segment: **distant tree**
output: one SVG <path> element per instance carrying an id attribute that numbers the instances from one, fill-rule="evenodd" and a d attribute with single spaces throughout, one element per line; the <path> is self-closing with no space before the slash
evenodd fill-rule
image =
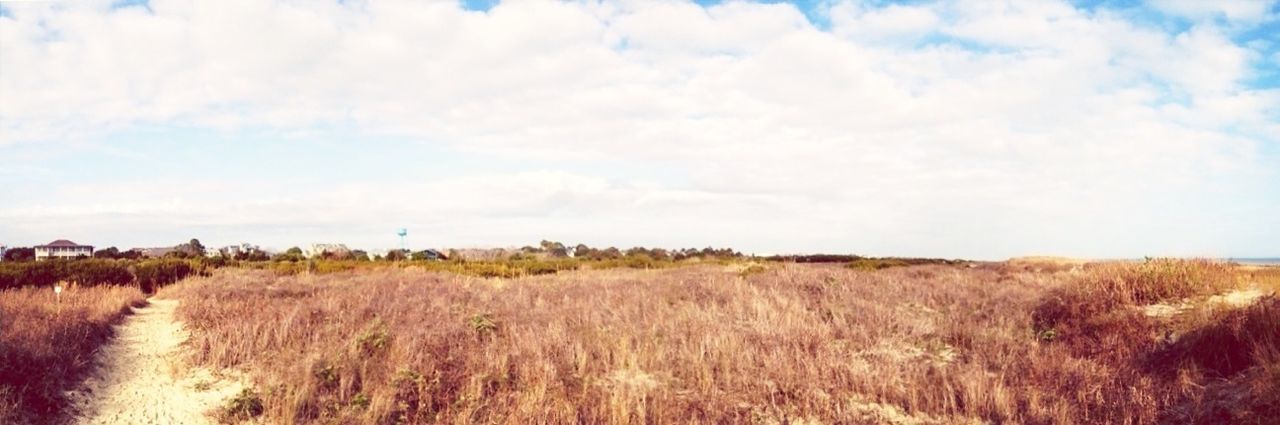
<path id="1" fill-rule="evenodd" d="M 673 259 L 678 260 L 682 260 L 691 258 L 695 258 L 700 256 L 700 251 L 694 248 L 685 248 L 678 251 L 672 255 Z"/>
<path id="2" fill-rule="evenodd" d="M 609 247 L 599 253 L 599 258 L 608 259 L 615 259 L 620 258 L 623 256 L 621 251 L 615 247 Z"/>
<path id="3" fill-rule="evenodd" d="M 301 249 L 297 247 L 291 247 L 284 252 L 276 255 L 271 259 L 278 262 L 283 261 L 296 262 L 304 260 L 305 258 Z"/>
<path id="4" fill-rule="evenodd" d="M 369 261 L 368 253 L 362 250 L 352 250 L 350 254 L 355 261 Z"/>
<path id="5" fill-rule="evenodd" d="M 27 247 L 14 247 L 16 248 L 11 248 L 5 251 L 4 256 L 4 261 L 29 261 L 34 260 L 34 249 Z"/>
<path id="6" fill-rule="evenodd" d="M 165 257 L 170 258 L 197 258 L 205 256 L 205 246 L 197 239 L 193 238 L 190 241 L 174 246 L 174 250 L 165 254 Z"/>
<path id="7" fill-rule="evenodd" d="M 655 248 L 650 251 L 650 255 L 653 259 L 660 260 L 667 260 L 671 259 L 671 255 L 666 249 L 660 248 Z"/>
<path id="8" fill-rule="evenodd" d="M 93 254 L 93 258 L 106 259 L 115 259 L 122 258 L 122 253 L 115 247 L 109 247 L 109 248 L 98 250 Z"/>
<path id="9" fill-rule="evenodd" d="M 589 258 L 593 250 L 589 247 L 584 244 L 577 244 L 574 249 L 574 256 L 578 258 Z"/>
<path id="10" fill-rule="evenodd" d="M 255 247 L 251 247 L 243 250 L 235 250 L 234 254 L 231 255 L 231 259 L 238 261 L 268 261 L 272 259 L 271 255 L 260 249 Z"/>
<path id="11" fill-rule="evenodd" d="M 349 251 L 324 251 L 319 255 L 320 259 L 327 260 L 348 260 L 352 259 L 352 253 Z"/>
<path id="12" fill-rule="evenodd" d="M 402 261 L 407 259 L 407 255 L 403 250 L 397 249 L 389 250 L 387 254 L 384 258 L 387 261 Z"/>
<path id="13" fill-rule="evenodd" d="M 566 247 L 563 243 L 546 240 L 542 240 L 540 243 L 541 249 L 552 257 L 560 257 L 558 258 L 568 257 L 568 251 Z"/>

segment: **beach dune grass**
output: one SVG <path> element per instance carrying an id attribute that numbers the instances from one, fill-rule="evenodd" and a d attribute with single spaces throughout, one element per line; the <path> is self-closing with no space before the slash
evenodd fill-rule
<path id="1" fill-rule="evenodd" d="M 74 389 L 93 368 L 96 351 L 110 340 L 112 329 L 129 311 L 130 306 L 145 305 L 144 294 L 135 286 L 104 286 L 84 287 L 68 285 L 57 297 L 51 287 L 30 287 L 0 290 L 0 423 L 11 424 L 54 422 L 67 412 L 69 402 L 64 395 L 65 391 Z"/>
<path id="2" fill-rule="evenodd" d="M 246 370 L 257 386 L 265 419 L 280 422 L 335 421 L 347 423 L 668 423 L 881 423 L 886 422 L 1157 423 L 1173 421 L 1211 423 L 1218 418 L 1195 406 L 1215 398 L 1211 382 L 1237 381 L 1259 395 L 1279 388 L 1262 371 L 1277 369 L 1264 324 L 1239 327 L 1236 347 L 1257 351 L 1248 362 L 1210 374 L 1197 371 L 1214 369 L 1194 353 L 1221 342 L 1207 337 L 1215 326 L 1236 326 L 1234 316 L 1207 316 L 1199 322 L 1180 325 L 1194 332 L 1177 345 L 1161 341 L 1161 324 L 1140 313 L 1139 304 L 1216 293 L 1241 282 L 1232 267 L 1208 261 L 1153 260 L 1033 273 L 1020 267 L 920 266 L 870 270 L 832 265 L 775 264 L 751 274 L 720 265 L 644 270 L 587 270 L 512 279 L 490 279 L 408 269 L 361 270 L 347 273 L 283 276 L 265 272 L 226 270 L 163 290 L 162 295 L 183 298 L 179 314 L 192 330 L 195 363 Z M 1247 421 L 1266 404 L 1257 395 L 1233 418 Z"/>

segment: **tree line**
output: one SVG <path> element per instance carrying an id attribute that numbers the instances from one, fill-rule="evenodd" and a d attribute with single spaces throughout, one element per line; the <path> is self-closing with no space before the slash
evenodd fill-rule
<path id="1" fill-rule="evenodd" d="M 655 260 L 672 260 L 677 261 L 695 258 L 714 258 L 725 259 L 743 257 L 741 253 L 729 248 L 718 248 L 706 247 L 701 249 L 695 248 L 674 249 L 634 247 L 623 250 L 616 247 L 598 248 L 591 247 L 584 244 L 578 244 L 571 248 L 560 242 L 546 240 L 542 240 L 537 247 L 533 246 L 525 246 L 519 249 L 519 254 L 540 254 L 555 258 L 564 258 L 571 257 L 580 259 L 599 260 L 619 259 L 627 257 L 645 257 Z"/>

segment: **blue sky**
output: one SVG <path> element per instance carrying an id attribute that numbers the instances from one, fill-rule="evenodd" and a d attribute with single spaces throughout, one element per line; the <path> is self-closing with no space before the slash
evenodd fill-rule
<path id="1" fill-rule="evenodd" d="M 368 250 L 395 246 L 394 229 L 408 226 L 415 247 L 512 246 L 544 239 L 618 246 L 730 246 L 753 253 L 825 252 L 994 259 L 1020 255 L 1094 256 L 1280 256 L 1280 17 L 1277 1 L 1055 1 L 979 2 L 926 1 L 694 2 L 665 1 L 459 2 L 146 2 L 4 3 L 0 8 L 0 244 L 23 246 L 64 238 L 102 246 L 167 246 L 196 236 L 210 245 L 250 242 L 280 249 L 314 242 L 342 242 Z"/>

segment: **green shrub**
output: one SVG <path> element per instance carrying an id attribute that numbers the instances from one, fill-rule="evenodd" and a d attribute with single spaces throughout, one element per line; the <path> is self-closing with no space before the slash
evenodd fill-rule
<path id="1" fill-rule="evenodd" d="M 370 402 L 370 398 L 366 394 L 362 393 L 357 393 L 352 399 L 350 403 L 352 407 L 362 410 L 368 408 Z"/>
<path id="2" fill-rule="evenodd" d="M 846 263 L 846 267 L 852 269 L 869 271 L 880 270 L 893 267 L 903 267 L 913 265 L 913 262 L 903 259 L 887 258 L 883 259 L 869 258 L 860 258 Z"/>
<path id="3" fill-rule="evenodd" d="M 222 419 L 226 422 L 235 422 L 247 420 L 261 415 L 264 410 L 263 403 L 259 395 L 250 388 L 246 388 L 226 403 L 222 410 Z"/>
<path id="4" fill-rule="evenodd" d="M 145 291 L 149 293 L 160 287 L 177 281 L 194 274 L 207 274 L 207 266 L 200 260 L 158 259 L 150 260 L 98 259 L 81 259 L 79 260 L 54 260 L 34 262 L 22 262 L 0 263 L 0 289 L 33 286 L 50 286 L 58 282 L 63 281 L 83 286 L 116 285 L 121 286 L 135 284 Z"/>
<path id="5" fill-rule="evenodd" d="M 483 335 L 490 334 L 497 331 L 499 327 L 498 324 L 490 313 L 482 313 L 471 316 L 468 321 L 471 328 L 474 331 L 479 335 Z"/>
<path id="6" fill-rule="evenodd" d="M 357 338 L 356 345 L 361 352 L 365 354 L 371 354 L 384 351 L 390 343 L 391 338 L 384 323 L 376 323 L 368 329 Z"/>

